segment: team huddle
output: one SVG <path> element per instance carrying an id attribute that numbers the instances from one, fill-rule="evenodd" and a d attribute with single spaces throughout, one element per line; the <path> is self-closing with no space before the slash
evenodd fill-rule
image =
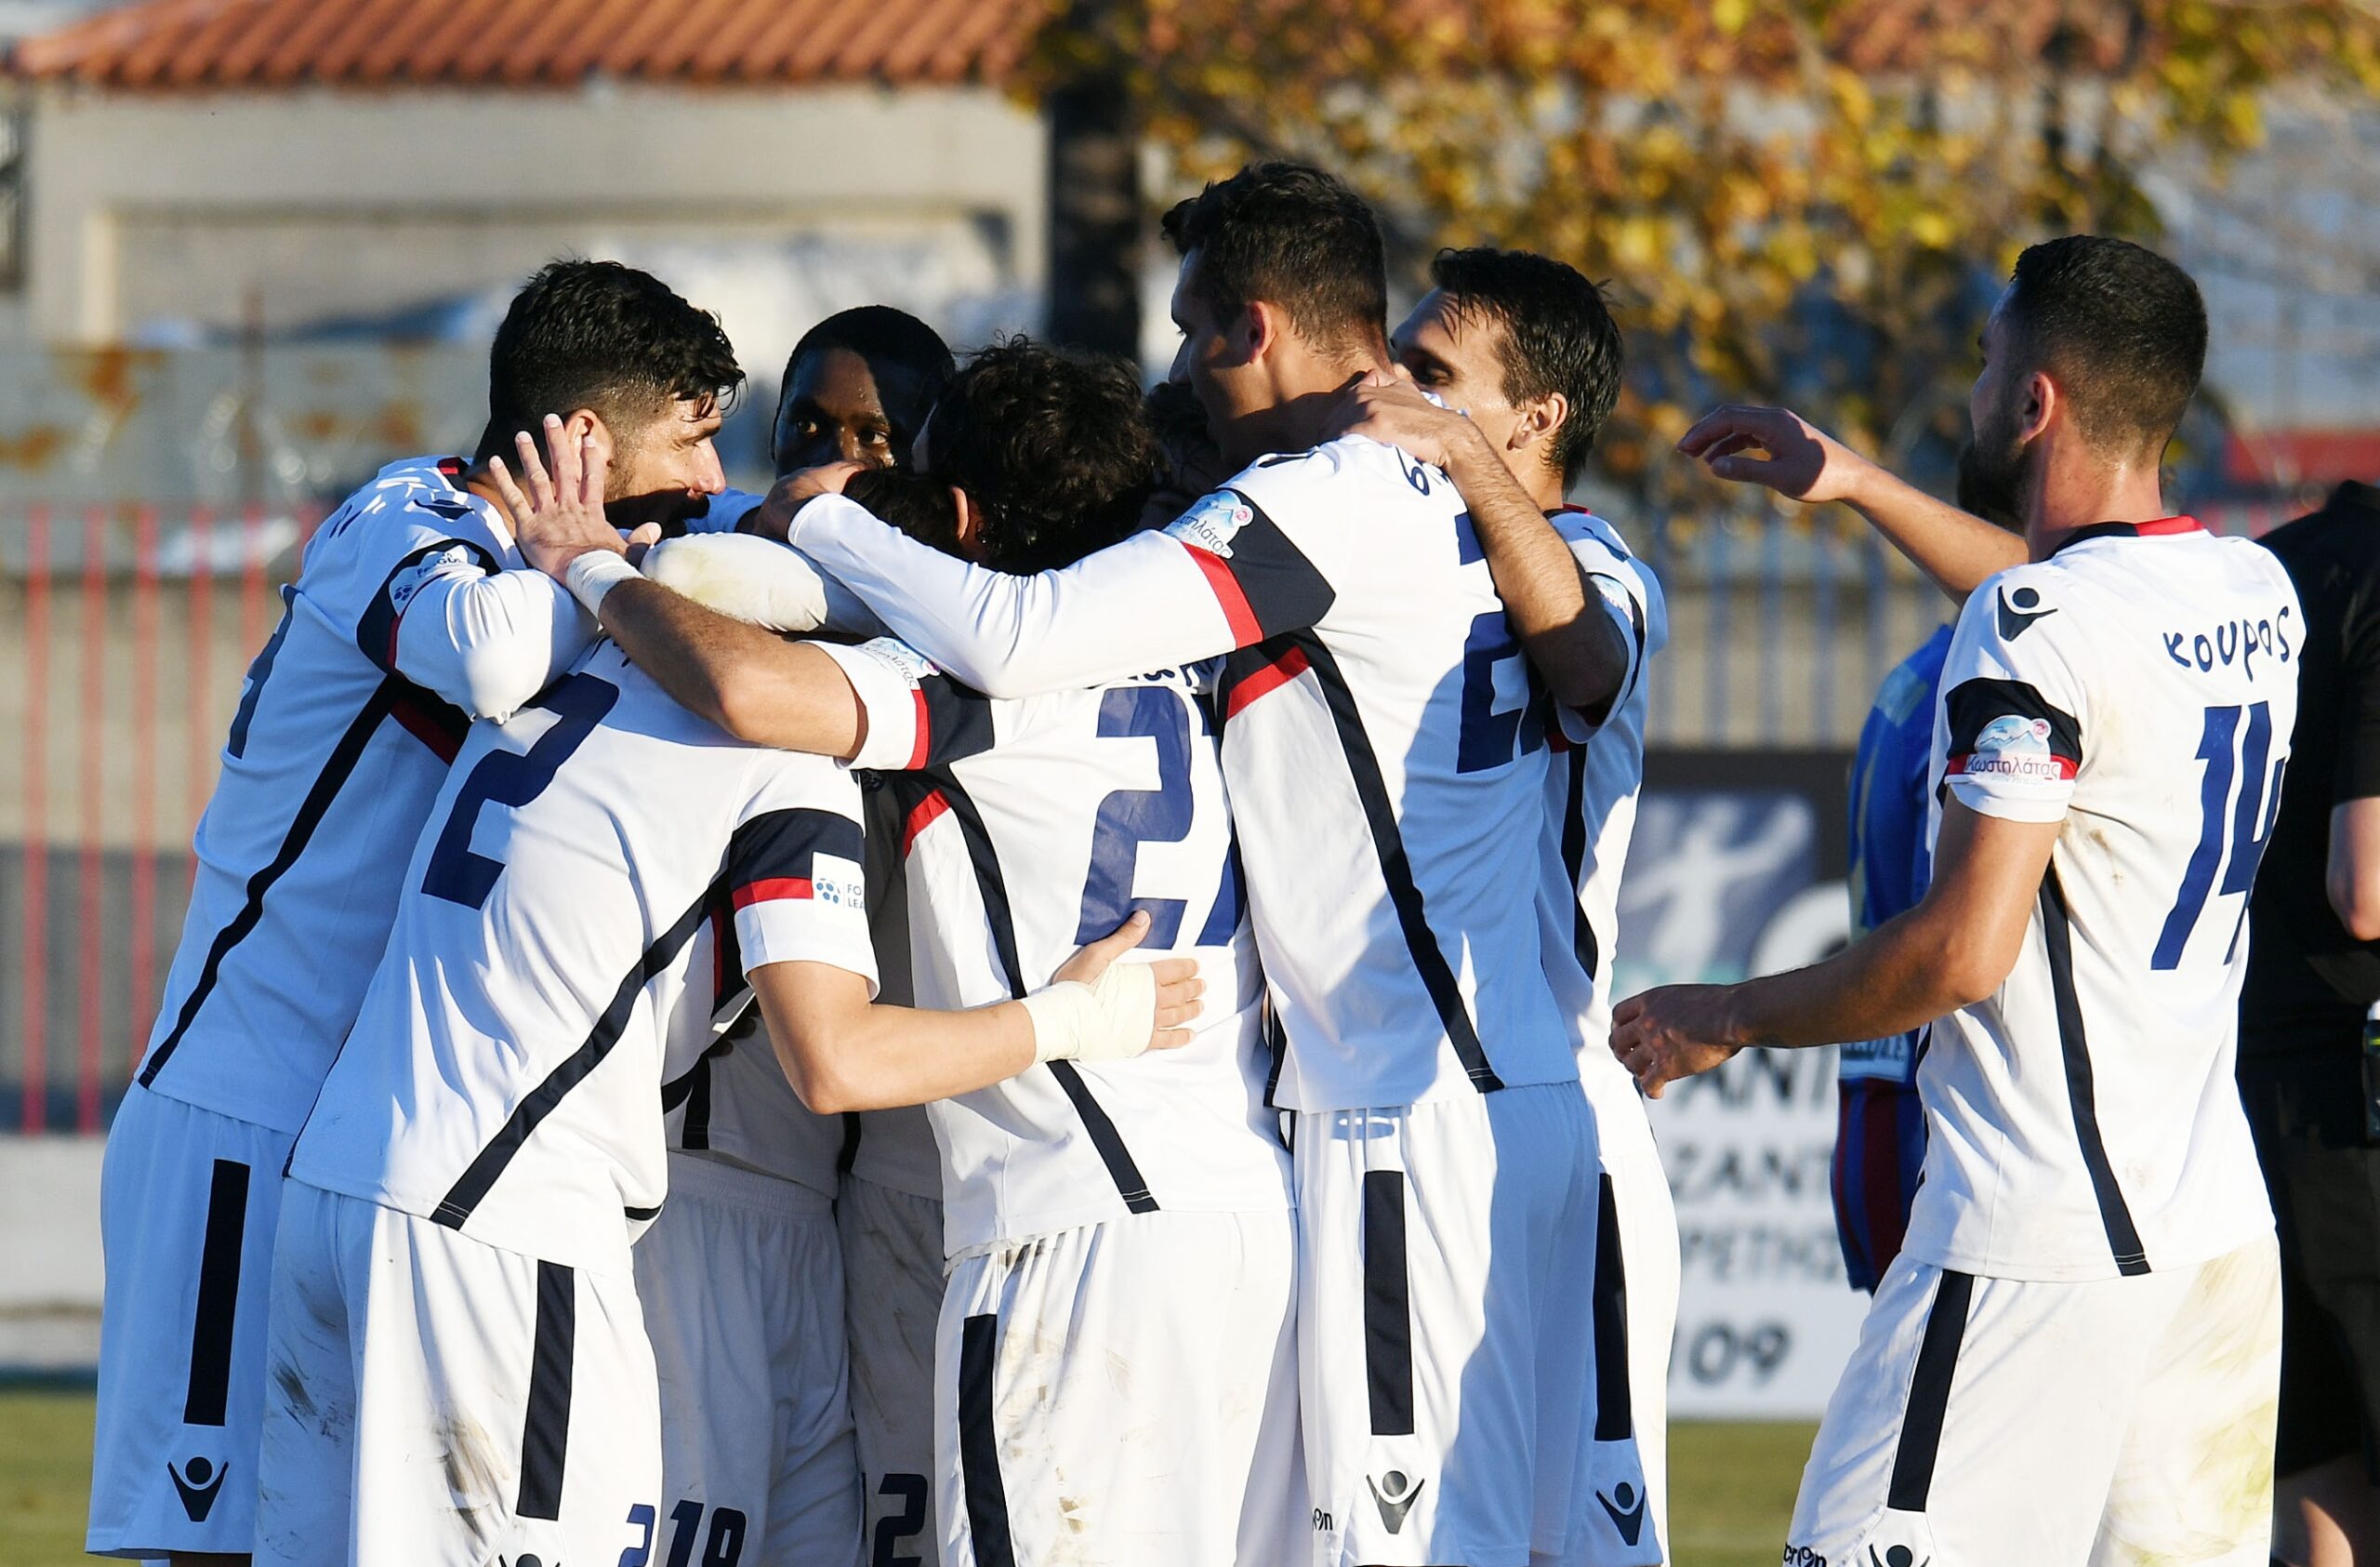
<path id="1" fill-rule="evenodd" d="M 1899 491 L 1855 499 L 1965 599 L 1936 725 L 1937 872 L 1921 905 L 1816 968 L 1740 986 L 1607 994 L 1663 598 L 1611 525 L 1564 502 L 1620 392 L 1621 339 L 1596 285 L 1527 252 L 1449 250 L 1393 334 L 1378 223 L 1344 184 L 1310 167 L 1258 164 L 1169 213 L 1183 350 L 1153 394 L 1129 365 L 1010 339 L 958 362 L 926 325 L 885 306 L 829 317 L 787 365 L 767 496 L 728 492 L 711 440 L 744 378 L 714 319 L 617 263 L 557 261 L 522 288 L 494 340 L 487 427 L 472 457 L 394 461 L 324 523 L 240 697 L 159 1022 L 109 1142 L 102 1203 L 108 1277 L 89 1548 L 139 1559 L 528 1566 L 1646 1567 L 1668 1560 L 1665 1385 L 1680 1267 L 1674 1215 L 1641 1096 L 1743 1048 L 1878 1038 L 1926 1026 L 1927 1181 L 1805 1474 L 1788 1563 L 2265 1562 L 2280 1310 L 2269 1218 L 2230 1078 L 2245 896 L 2278 794 L 2294 709 L 2294 591 L 2263 551 L 2157 514 L 2155 462 L 2197 383 L 2205 322 L 2187 276 L 2136 246 L 2077 238 L 2029 250 L 1987 331 L 1975 466 L 2026 537 Z M 1682 445 L 1716 472 L 1806 494 L 1774 410 L 1721 410 Z"/>

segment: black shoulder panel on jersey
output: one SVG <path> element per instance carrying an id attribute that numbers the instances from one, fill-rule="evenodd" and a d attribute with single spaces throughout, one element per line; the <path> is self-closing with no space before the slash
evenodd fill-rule
<path id="1" fill-rule="evenodd" d="M 406 683 L 392 675 L 383 678 L 339 739 L 293 817 L 273 859 L 249 878 L 241 908 L 215 937 L 170 1031 L 151 1053 L 138 1078 L 142 1087 L 150 1086 L 178 1047 L 218 980 L 222 963 L 260 921 L 266 894 L 298 859 L 361 760 L 370 739 L 391 712 L 400 692 L 409 688 Z"/>
<path id="2" fill-rule="evenodd" d="M 2054 862 L 2045 873 L 2039 896 L 2039 918 L 2050 976 L 2073 1122 L 2080 1150 L 2091 1181 L 2111 1252 L 2122 1275 L 2130 1276 L 2150 1272 L 2144 1247 L 2109 1160 L 2096 1116 L 2095 1077 L 2073 967 L 2070 912 Z"/>
<path id="3" fill-rule="evenodd" d="M 359 619 L 356 636 L 359 649 L 384 671 L 395 672 L 397 632 L 404 612 L 430 575 L 429 563 L 459 550 L 484 572 L 494 575 L 502 564 L 483 545 L 449 537 L 409 552 L 392 568 Z"/>
<path id="4" fill-rule="evenodd" d="M 615 1047 L 633 1016 L 646 987 L 671 964 L 709 914 L 716 885 L 707 888 L 643 951 L 637 963 L 620 982 L 611 1001 L 594 1023 L 581 1046 L 561 1063 L 529 1094 L 440 1201 L 430 1217 L 446 1228 L 460 1228 L 541 1122 Z"/>
<path id="5" fill-rule="evenodd" d="M 2018 681 L 1979 677 L 1962 682 L 1946 697 L 1949 735 L 1949 754 L 1952 759 L 1972 755 L 1989 729 L 2003 719 L 2014 718 L 2047 725 L 2043 737 L 2048 754 L 2077 764 L 2082 756 L 2078 719 L 2046 700 L 2033 685 Z"/>
<path id="6" fill-rule="evenodd" d="M 1592 985 L 1601 985 L 1599 942 L 1578 892 L 1585 873 L 1588 841 L 1585 803 L 1587 751 L 1583 746 L 1573 746 L 1567 755 L 1566 805 L 1560 842 L 1561 856 L 1569 878 L 1574 955 Z"/>
<path id="7" fill-rule="evenodd" d="M 1313 633 L 1303 632 L 1282 640 L 1301 650 L 1323 690 L 1376 851 L 1392 906 L 1414 965 L 1469 1080 L 1482 1092 L 1500 1091 L 1504 1085 L 1491 1065 L 1462 997 L 1459 981 L 1430 926 L 1423 896 L 1416 882 L 1389 790 L 1353 694 L 1331 651 Z"/>
<path id="8" fill-rule="evenodd" d="M 924 731 L 910 768 L 943 765 L 990 750 L 996 742 L 992 698 L 938 671 L 924 678 L 919 684 Z"/>
<path id="9" fill-rule="evenodd" d="M 1228 541 L 1229 554 L 1222 561 L 1257 635 L 1241 637 L 1241 644 L 1309 628 L 1318 623 L 1335 603 L 1335 589 L 1257 501 L 1236 491 L 1227 491 L 1249 508 L 1251 517 Z M 1243 623 L 1226 596 L 1224 607 L 1237 631 Z M 1218 596 L 1225 596 L 1222 583 L 1217 584 Z"/>
<path id="10" fill-rule="evenodd" d="M 766 812 L 738 826 L 732 836 L 726 862 L 729 885 L 739 900 L 746 888 L 780 880 L 808 880 L 813 876 L 817 857 L 823 853 L 860 867 L 864 848 L 861 827 L 856 820 L 831 810 L 799 807 Z"/>

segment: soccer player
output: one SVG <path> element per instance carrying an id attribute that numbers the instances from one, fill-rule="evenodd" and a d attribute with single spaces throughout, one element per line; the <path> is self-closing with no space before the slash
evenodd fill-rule
<path id="1" fill-rule="evenodd" d="M 856 785 L 833 760 L 742 746 L 675 703 L 612 645 L 600 644 L 543 697 L 509 721 L 473 727 L 410 858 L 387 954 L 292 1153 L 274 1267 L 257 1553 L 271 1562 L 450 1563 L 651 1560 L 658 1525 L 659 1399 L 630 1268 L 629 1245 L 667 1196 L 660 1088 L 706 1047 L 721 993 L 741 971 L 803 1101 L 824 1113 L 929 1099 L 980 1087 L 1045 1060 L 1118 1057 L 1188 1038 L 1171 1025 L 1196 1011 L 1195 964 L 1109 963 L 1147 928 L 1141 920 L 1086 949 L 1046 987 L 998 1006 L 938 1014 L 876 1005 L 864 901 Z M 530 546 L 592 613 L 631 568 L 602 518 L 600 451 L 582 469 L 552 435 L 553 481 L 521 438 L 529 498 L 506 490 L 509 511 L 568 512 L 592 538 L 562 554 Z M 813 714 L 816 750 L 861 757 L 869 710 L 910 695 L 863 673 Z M 715 1514 L 704 1540 L 713 1560 L 740 1555 L 741 1536 Z"/>
<path id="2" fill-rule="evenodd" d="M 2275 1559 L 2300 1567 L 2338 1567 L 2380 1557 L 2380 1319 L 2372 1308 L 2372 1282 L 2380 1276 L 2380 1213 L 2375 1211 L 2380 1080 L 2360 1043 L 2367 1014 L 2380 993 L 2380 489 L 2350 481 L 2316 511 L 2264 536 L 2299 590 L 2307 620 L 2300 709 L 2292 749 L 2293 785 L 2285 793 L 2250 910 L 2250 959 L 2241 1008 L 2241 1085 L 2277 1215 L 2282 1259 L 2283 1346 L 2278 1434 Z"/>
<path id="3" fill-rule="evenodd" d="M 1584 1548 L 1593 1398 L 1592 1297 L 1598 1198 L 1594 1139 L 1563 1006 L 1540 970 L 1537 908 L 1512 890 L 1539 885 L 1549 754 L 1525 664 L 1536 658 L 1558 698 L 1611 678 L 1621 654 L 1606 616 L 1586 617 L 1575 558 L 1507 472 L 1515 507 L 1468 513 L 1446 473 L 1361 435 L 1320 443 L 1352 382 L 1388 375 L 1382 241 L 1371 211 L 1337 179 L 1299 165 L 1260 164 L 1177 206 L 1164 227 L 1183 258 L 1172 306 L 1185 339 L 1173 372 L 1197 392 L 1221 449 L 1242 471 L 1171 525 L 1033 577 L 1004 576 L 910 542 L 846 502 L 822 498 L 794 514 L 792 540 L 940 667 L 980 691 L 1019 697 L 1112 682 L 1222 654 L 1223 756 L 1273 1011 L 1288 1042 L 1275 1101 L 1294 1112 L 1303 1416 L 1316 1561 L 1518 1567 L 1538 1554 L 1570 1561 Z M 1643 1530 L 1633 1562 L 1659 1560 L 1653 1532 Z"/>
<path id="4" fill-rule="evenodd" d="M 671 1202 L 634 1249 L 638 1288 L 658 1372 L 663 1414 L 663 1512 L 670 1551 L 740 1542 L 744 1559 L 757 1562 L 844 1560 L 856 1555 L 863 1526 L 861 1466 L 868 1467 L 867 1496 L 922 1494 L 931 1467 L 931 1324 L 942 1288 L 939 1171 L 922 1108 L 821 1118 L 802 1106 L 785 1079 L 758 1017 L 747 1013 L 741 1039 L 668 1084 Z M 949 350 L 924 322 L 891 307 L 867 306 L 831 314 L 803 336 L 787 362 L 772 443 L 780 472 L 846 459 L 880 471 L 906 462 L 915 433 L 953 367 Z M 878 1202 L 886 1175 L 922 1162 L 921 1195 Z M 737 517 L 760 498 L 726 495 L 713 507 L 721 521 Z M 912 1223 L 898 1229 L 880 1215 L 887 1205 Z M 921 1308 L 901 1309 L 903 1292 L 922 1297 Z M 864 1238 L 853 1230 L 859 1211 L 870 1215 Z M 896 1263 L 922 1252 L 922 1268 Z M 921 1143 L 922 1160 L 898 1155 Z"/>
<path id="5" fill-rule="evenodd" d="M 547 408 L 564 409 L 561 438 L 608 453 L 609 501 L 621 523 L 672 522 L 698 511 L 722 483 L 711 438 L 741 374 L 719 325 L 648 274 L 610 262 L 565 261 L 538 272 L 512 301 L 490 352 L 490 420 L 474 459 L 422 457 L 390 464 L 329 518 L 311 540 L 279 626 L 252 666 L 222 754 L 222 776 L 196 833 L 197 878 L 153 1035 L 110 1137 L 101 1213 L 107 1268 L 88 1549 L 135 1558 L 245 1555 L 252 1549 L 265 1316 L 283 1163 L 385 948 L 407 848 L 418 833 L 469 717 L 509 718 L 586 650 L 595 623 L 553 580 L 522 565 L 486 463 Z"/>
<path id="6" fill-rule="evenodd" d="M 1820 1430 L 1791 1525 L 1787 1562 L 2266 1562 L 2280 1346 L 2279 1274 L 2272 1224 L 2233 1078 L 2246 896 L 2269 831 L 2295 709 L 2305 625 L 2294 589 L 2269 551 L 2162 513 L 2159 459 L 2197 387 L 2207 336 L 2199 290 L 2176 266 L 2122 241 L 2076 235 L 2028 248 L 1984 330 L 1971 465 L 1984 501 L 2023 518 L 2031 561 L 1994 574 L 1966 599 L 1949 655 L 1936 727 L 1935 877 L 1918 906 L 1823 963 L 1734 986 L 1662 988 L 1620 1005 L 1612 1046 L 1650 1092 L 1752 1045 L 1793 1047 L 1885 1035 L 1933 1021 L 1919 1082 L 1930 1128 L 1926 1165 L 1902 1252 L 1886 1274 Z M 1790 422 L 1729 409 L 1690 432 L 1682 448 L 1758 474 L 1764 446 L 1787 494 L 1879 496 L 1887 488 Z M 1955 512 L 1929 568 L 1954 580 L 1956 558 L 2004 548 L 1989 524 Z M 1923 519 L 1893 520 L 1927 554 Z"/>
<path id="7" fill-rule="evenodd" d="M 1588 709 L 1562 703 L 1547 737 L 1555 752 L 1541 863 L 1550 875 L 1545 969 L 1571 1017 L 1582 1086 L 1594 1111 L 1602 1166 L 1603 1230 L 1595 1279 L 1597 1356 L 1614 1374 L 1598 1378 L 1597 1446 L 1636 1441 L 1646 1487 L 1641 1502 L 1625 1471 L 1635 1460 L 1621 1453 L 1620 1477 L 1596 1479 L 1618 1544 L 1630 1546 L 1623 1525 L 1634 1513 L 1666 1538 L 1666 1386 L 1681 1264 L 1673 1204 L 1640 1094 L 1607 1049 L 1618 892 L 1642 783 L 1646 689 L 1645 664 L 1666 642 L 1665 606 L 1658 584 L 1607 521 L 1564 502 L 1619 394 L 1623 343 L 1598 286 L 1561 261 L 1524 252 L 1480 248 L 1441 251 L 1430 267 L 1434 286 L 1390 338 L 1398 363 L 1419 386 L 1468 417 L 1567 543 L 1593 593 L 1586 606 L 1606 616 L 1626 654 L 1614 689 Z"/>
<path id="8" fill-rule="evenodd" d="M 878 643 L 865 651 L 914 693 L 910 723 L 867 740 L 906 764 L 881 779 L 899 843 L 897 890 L 908 915 L 897 955 L 920 1002 L 955 1007 L 1015 995 L 1071 949 L 1075 932 L 1142 908 L 1157 922 L 1146 947 L 1195 958 L 1232 1004 L 1210 1009 L 1191 1046 L 1157 1061 L 1052 1069 L 932 1107 L 948 1202 L 951 1283 L 940 1308 L 937 1495 L 945 1560 L 987 1563 L 1093 1559 L 1158 1563 L 1280 1562 L 1305 1552 L 1309 1513 L 1297 1466 L 1293 1270 L 1286 1152 L 1263 1101 L 1272 1059 L 1259 1026 L 1260 986 L 1202 677 L 1172 670 L 1034 699 L 992 700 Z M 1065 564 L 1133 530 L 1157 459 L 1135 377 L 1121 362 L 1078 359 L 1018 339 L 983 351 L 959 373 L 930 419 L 919 449 L 932 477 L 856 475 L 847 488 L 906 532 L 1002 570 Z M 786 644 L 649 589 L 606 601 L 605 625 L 647 670 L 754 743 L 803 745 L 811 677 Z"/>

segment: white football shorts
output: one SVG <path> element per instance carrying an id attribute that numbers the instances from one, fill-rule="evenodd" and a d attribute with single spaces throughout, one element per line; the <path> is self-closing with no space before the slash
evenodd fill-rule
<path id="1" fill-rule="evenodd" d="M 102 1162 L 101 1223 L 105 1279 L 87 1549 L 100 1555 L 159 1559 L 172 1552 L 247 1554 L 254 1545 L 258 1451 L 273 1242 L 291 1135 L 197 1108 L 135 1084 L 113 1120 Z"/>
<path id="2" fill-rule="evenodd" d="M 1245 1214 L 1153 1212 L 976 1250 L 957 1260 L 941 1321 L 937 1363 L 938 1502 L 945 1567 L 1013 1567 L 1065 1561 L 1110 1567 L 1281 1567 L 1303 1549 L 1309 1507 L 1300 1461 L 1295 1367 L 1293 1218 L 1284 1211 Z"/>
<path id="3" fill-rule="evenodd" d="M 634 1248 L 635 1275 L 660 1387 L 664 1554 L 654 1559 L 750 1567 L 849 1567 L 860 1558 L 860 1489 L 848 1394 L 842 1256 L 829 1198 L 798 1183 L 706 1155 L 671 1151 L 666 1207 Z"/>
<path id="4" fill-rule="evenodd" d="M 1669 1539 L 1666 1482 L 1667 1386 L 1681 1285 L 1681 1255 L 1673 1197 L 1644 1106 L 1630 1082 L 1627 1102 L 1596 1106 L 1597 1140 L 1602 1174 L 1595 1280 L 1596 1414 L 1590 1481 L 1597 1510 L 1611 1509 L 1611 1530 L 1589 1530 L 1582 1567 L 1617 1567 L 1640 1560 L 1620 1527 L 1633 1507 L 1639 1484 L 1656 1538 Z"/>
<path id="5" fill-rule="evenodd" d="M 943 1204 L 845 1173 L 837 1210 L 846 1281 L 851 1398 L 865 1510 L 866 1562 L 892 1567 L 935 1567 L 939 1559 L 931 1476 L 934 1474 L 934 1336 L 945 1291 Z"/>
<path id="6" fill-rule="evenodd" d="M 291 1181 L 285 1184 L 274 1268 L 255 1554 L 258 1567 L 554 1567 L 662 1561 L 658 1390 L 630 1273 L 580 1270 L 487 1245 L 425 1219 Z"/>
<path id="7" fill-rule="evenodd" d="M 1593 1115 L 1578 1084 L 1567 1082 L 1449 1097 L 1409 1107 L 1298 1114 L 1293 1134 L 1302 1257 L 1300 1345 L 1315 1567 L 1422 1567 L 1451 1562 L 1472 1567 L 1648 1567 L 1661 1559 L 1642 1471 L 1626 1439 L 1598 1444 L 1594 1305 L 1600 1181 Z"/>
<path id="8" fill-rule="evenodd" d="M 2046 1282 L 1977 1277 L 1903 1258 L 1887 1272 L 1820 1428 L 1802 1485 L 1782 1561 L 1793 1567 L 2005 1567 L 2011 1563 L 2267 1567 L 2281 1336 L 2277 1245 L 2269 1238 L 2204 1264 L 2109 1280 Z"/>

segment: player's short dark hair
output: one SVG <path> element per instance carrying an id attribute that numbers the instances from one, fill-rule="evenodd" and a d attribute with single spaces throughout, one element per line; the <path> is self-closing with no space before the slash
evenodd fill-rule
<path id="1" fill-rule="evenodd" d="M 886 305 L 869 304 L 840 311 L 815 324 L 799 339 L 786 364 L 785 379 L 790 382 L 796 366 L 806 357 L 838 348 L 849 351 L 873 365 L 890 364 L 906 369 L 919 378 L 928 405 L 939 394 L 955 370 L 954 356 L 945 342 L 931 325 L 906 312 Z"/>
<path id="2" fill-rule="evenodd" d="M 958 553 L 958 510 L 947 483 L 903 469 L 867 468 L 849 477 L 842 493 L 879 519 L 924 543 L 951 553 Z"/>
<path id="3" fill-rule="evenodd" d="M 1326 347 L 1377 344 L 1384 336 L 1386 307 L 1385 259 L 1381 229 L 1369 206 L 1347 183 L 1316 167 L 1289 162 L 1259 162 L 1172 207 L 1162 219 L 1162 231 L 1180 255 L 1199 254 L 1189 286 L 1220 317 L 1230 317 L 1257 299 L 1281 307 L 1302 338 Z"/>
<path id="4" fill-rule="evenodd" d="M 727 337 L 715 317 L 694 307 L 651 274 L 615 261 L 573 259 L 552 261 L 527 280 L 509 306 L 496 334 L 490 355 L 489 418 L 476 458 L 510 453 L 515 432 L 540 431 L 543 416 L 588 409 L 602 419 L 622 449 L 632 447 L 640 432 L 679 401 L 714 397 L 725 412 L 745 378 Z"/>
<path id="5" fill-rule="evenodd" d="M 996 341 L 972 356 L 956 375 L 927 421 L 924 450 L 932 477 L 962 489 L 979 516 L 979 550 L 985 564 L 1005 571 L 1026 574 L 1069 564 L 1137 530 L 1143 503 L 1158 474 L 1160 452 L 1147 417 L 1137 375 L 1129 362 L 1116 356 L 1063 351 L 1019 337 Z"/>
<path id="6" fill-rule="evenodd" d="M 2052 374 L 2074 405 L 2080 432 L 2092 445 L 2122 454 L 2163 447 L 2186 413 L 2203 371 L 2208 332 L 2206 312 L 2197 285 L 2179 266 L 2134 243 L 2102 236 L 2072 235 L 2031 246 L 2016 261 L 2003 316 L 2018 374 L 2039 369 Z"/>
<path id="7" fill-rule="evenodd" d="M 1539 401 L 1558 392 L 1568 404 L 1568 415 L 1552 437 L 1550 454 L 1566 485 L 1576 480 L 1620 393 L 1624 364 L 1622 339 L 1601 286 L 1559 260 L 1535 253 L 1484 247 L 1442 249 L 1432 261 L 1431 277 L 1460 316 L 1493 322 L 1502 329 L 1503 394 L 1515 405 Z"/>

